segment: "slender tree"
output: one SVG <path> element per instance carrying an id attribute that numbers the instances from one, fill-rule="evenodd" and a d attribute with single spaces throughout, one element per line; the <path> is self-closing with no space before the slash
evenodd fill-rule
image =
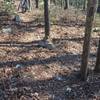
<path id="1" fill-rule="evenodd" d="M 38 2 L 39 4 L 39 0 L 35 0 L 36 8 L 38 8 L 39 7 Z"/>
<path id="2" fill-rule="evenodd" d="M 48 0 L 48 8 L 50 6 L 51 2 L 51 0 Z"/>
<path id="3" fill-rule="evenodd" d="M 53 0 L 53 2 L 56 6 L 56 0 Z"/>
<path id="4" fill-rule="evenodd" d="M 87 74 L 88 64 L 90 49 L 90 45 L 91 35 L 93 23 L 94 17 L 96 10 L 96 8 L 97 0 L 88 0 L 87 7 L 87 16 L 86 20 L 85 33 L 84 41 L 83 48 L 82 60 L 81 67 L 80 72 L 81 70 L 81 78 L 82 80 L 86 80 L 87 78 Z"/>
<path id="5" fill-rule="evenodd" d="M 98 4 L 97 11 L 100 15 L 100 0 L 98 0 Z"/>
<path id="6" fill-rule="evenodd" d="M 83 10 L 86 10 L 86 1 L 88 0 L 84 0 L 83 3 Z"/>
<path id="7" fill-rule="evenodd" d="M 64 9 L 68 9 L 69 7 L 69 0 L 65 0 L 65 5 Z"/>
<path id="8" fill-rule="evenodd" d="M 48 6 L 48 0 L 44 0 L 44 14 L 45 26 L 45 39 L 46 41 L 49 37 L 50 33 L 50 29 L 49 16 L 49 6 L 48 8 L 49 4 Z"/>
<path id="9" fill-rule="evenodd" d="M 28 9 L 29 11 L 31 7 L 30 2 L 30 0 L 21 0 L 19 4 L 18 9 L 19 11 L 21 9 L 23 13 L 27 11 Z"/>
<path id="10" fill-rule="evenodd" d="M 99 43 L 98 47 L 97 56 L 96 65 L 94 71 L 96 72 L 100 72 L 100 40 L 99 38 Z"/>
<path id="11" fill-rule="evenodd" d="M 49 13 L 49 0 L 44 0 L 44 14 L 45 28 L 45 36 L 43 40 L 39 42 L 39 46 L 50 49 L 54 49 L 55 48 L 50 38 L 50 26 Z"/>

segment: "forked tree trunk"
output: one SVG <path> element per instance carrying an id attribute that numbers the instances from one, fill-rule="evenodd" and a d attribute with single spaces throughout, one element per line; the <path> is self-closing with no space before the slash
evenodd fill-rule
<path id="1" fill-rule="evenodd" d="M 44 14 L 45 26 L 45 38 L 43 39 L 47 40 L 48 39 L 50 34 L 50 30 L 49 17 L 49 6 L 48 8 L 49 4 L 48 6 L 48 0 L 44 0 Z"/>
<path id="2" fill-rule="evenodd" d="M 88 0 L 87 9 L 87 16 L 86 20 L 85 33 L 84 41 L 83 48 L 82 60 L 81 65 L 81 70 L 80 68 L 81 74 L 81 78 L 82 80 L 86 80 L 87 78 L 88 63 L 90 50 L 90 45 L 91 35 L 93 23 L 94 17 L 96 10 L 96 8 L 97 0 Z"/>
<path id="3" fill-rule="evenodd" d="M 97 56 L 96 65 L 94 71 L 96 72 L 100 72 L 100 40 L 99 38 L 99 43 L 98 47 Z"/>

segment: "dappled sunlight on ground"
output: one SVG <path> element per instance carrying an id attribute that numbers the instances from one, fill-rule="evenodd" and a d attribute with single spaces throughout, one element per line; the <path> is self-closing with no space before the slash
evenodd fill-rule
<path id="1" fill-rule="evenodd" d="M 89 73 L 90 75 L 89 79 L 90 83 L 86 82 L 86 83 L 81 81 L 79 72 L 80 68 L 81 60 L 82 49 L 84 36 L 84 17 L 83 15 L 82 19 L 78 25 L 74 20 L 71 24 L 70 22 L 56 24 L 51 22 L 50 37 L 55 47 L 54 49 L 50 50 L 49 49 L 40 47 L 38 44 L 44 37 L 44 25 L 43 18 L 41 19 L 42 18 L 34 19 L 38 16 L 43 14 L 44 13 L 37 10 L 36 10 L 32 13 L 28 12 L 24 14 L 18 13 L 20 15 L 22 22 L 18 25 L 11 25 L 9 26 L 13 29 L 13 33 L 6 33 L 0 32 L 0 97 L 2 93 L 3 98 L 9 98 L 9 100 L 66 100 L 67 97 L 69 100 L 73 98 L 74 99 L 78 99 L 80 100 L 88 98 L 95 98 L 94 96 L 98 94 L 99 93 L 100 83 L 97 82 L 100 80 L 99 74 L 97 78 L 97 76 L 92 77 L 92 72 Z M 92 34 L 91 45 L 91 49 L 89 61 L 89 66 L 90 68 L 94 68 L 96 57 L 96 53 L 99 36 L 99 32 L 93 32 Z M 6 97 L 3 95 L 6 94 Z M 61 20 L 65 20 L 67 19 L 63 19 Z M 70 14 L 69 16 L 66 17 L 70 17 Z M 72 16 L 71 19 L 73 19 Z M 43 21 L 38 21 L 41 20 Z"/>

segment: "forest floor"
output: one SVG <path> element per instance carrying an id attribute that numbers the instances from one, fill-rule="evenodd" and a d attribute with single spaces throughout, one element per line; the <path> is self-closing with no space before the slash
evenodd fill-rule
<path id="1" fill-rule="evenodd" d="M 6 33 L 0 32 L 0 100 L 100 100 L 100 75 L 96 74 L 92 71 L 95 65 L 97 47 L 98 43 L 99 36 L 100 32 L 93 32 L 92 35 L 91 46 L 91 50 L 89 60 L 89 65 L 88 65 L 91 70 L 89 70 L 89 74 L 88 78 L 86 82 L 81 81 L 79 75 L 81 60 L 82 49 L 84 33 L 84 25 L 83 23 L 75 25 L 74 23 L 69 23 L 67 26 L 66 24 L 62 25 L 51 25 L 51 29 L 50 36 L 55 47 L 54 49 L 50 50 L 46 48 L 43 48 L 37 44 L 43 39 L 44 35 L 44 26 L 40 23 L 35 22 L 35 20 L 33 21 L 29 12 L 28 12 L 24 14 L 20 14 L 20 16 L 23 21 L 24 22 L 19 24 L 21 25 L 11 25 L 7 27 L 11 27 L 13 31 L 12 33 Z"/>

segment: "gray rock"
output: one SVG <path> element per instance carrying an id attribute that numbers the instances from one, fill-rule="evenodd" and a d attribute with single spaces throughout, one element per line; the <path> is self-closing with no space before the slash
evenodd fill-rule
<path id="1" fill-rule="evenodd" d="M 2 31 L 4 33 L 12 33 L 12 31 L 11 27 L 7 27 L 9 28 L 3 28 Z"/>
<path id="2" fill-rule="evenodd" d="M 16 67 L 17 68 L 22 68 L 22 65 L 21 64 L 17 64 Z"/>
<path id="3" fill-rule="evenodd" d="M 50 41 L 48 40 L 43 40 L 39 42 L 38 46 L 41 47 L 49 49 L 54 49 L 55 48 L 54 44 Z"/>
<path id="4" fill-rule="evenodd" d="M 14 20 L 16 24 L 20 24 L 21 20 L 19 15 L 17 15 L 13 18 L 13 22 Z"/>
<path id="5" fill-rule="evenodd" d="M 60 81 L 64 80 L 62 76 L 58 75 L 55 77 L 58 81 Z"/>

